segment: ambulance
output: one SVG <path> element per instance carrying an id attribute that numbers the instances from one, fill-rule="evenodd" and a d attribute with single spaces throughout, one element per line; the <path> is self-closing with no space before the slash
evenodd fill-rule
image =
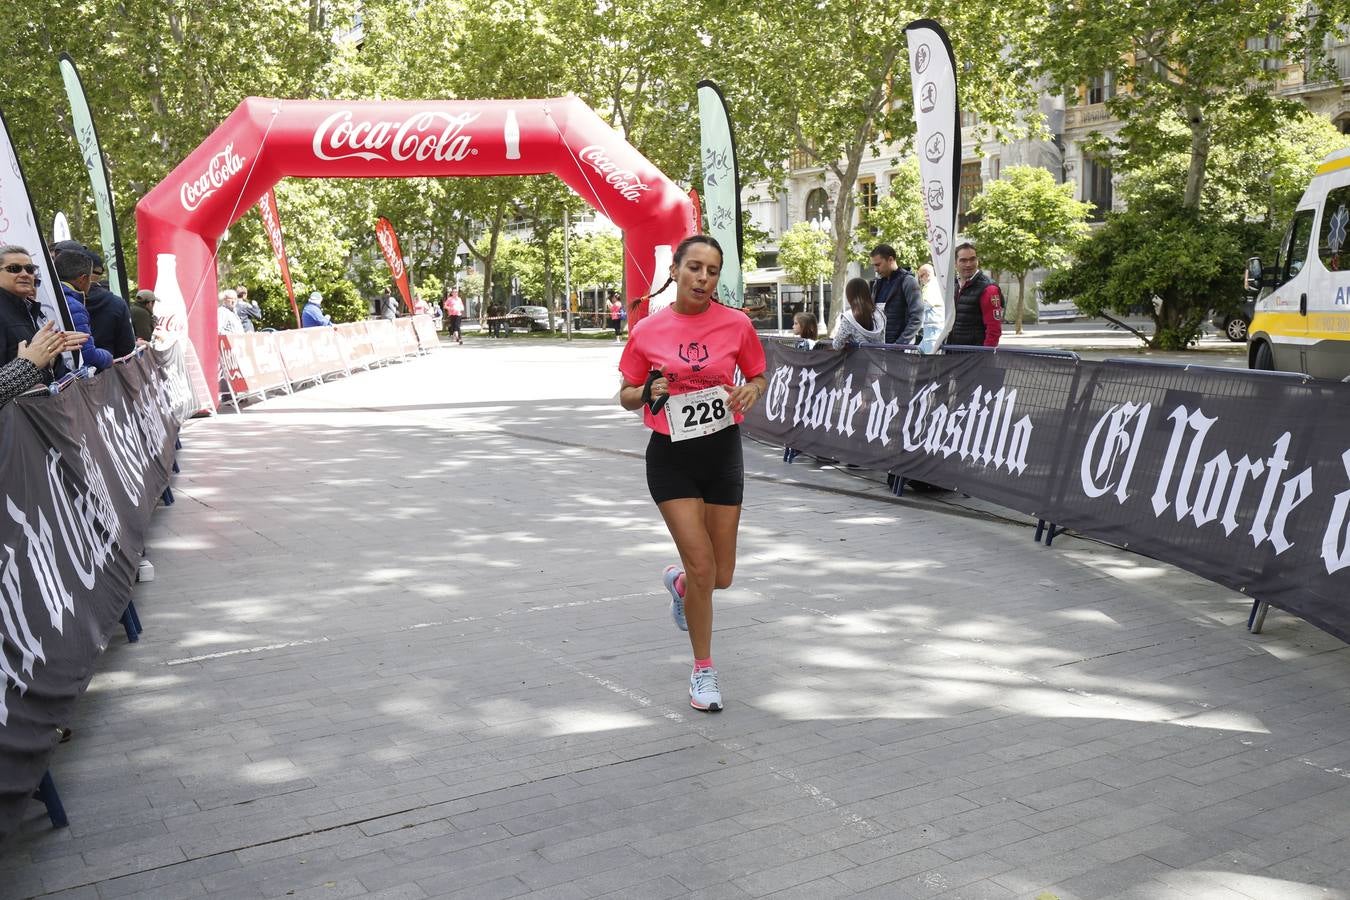
<path id="1" fill-rule="evenodd" d="M 1256 256 L 1248 261 L 1248 282 L 1261 287 L 1248 333 L 1248 368 L 1304 373 L 1319 378 L 1340 380 L 1350 377 L 1350 240 L 1350 148 L 1331 154 L 1321 163 L 1297 207 L 1273 265 L 1266 267 Z"/>

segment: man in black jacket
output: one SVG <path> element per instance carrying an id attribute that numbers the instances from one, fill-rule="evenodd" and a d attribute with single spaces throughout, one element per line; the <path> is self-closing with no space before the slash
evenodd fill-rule
<path id="1" fill-rule="evenodd" d="M 111 291 L 104 279 L 104 267 L 102 259 L 91 251 L 89 255 L 94 259 L 94 269 L 90 287 L 86 295 L 86 306 L 90 316 L 91 328 L 96 346 L 109 351 L 115 359 L 123 357 L 135 350 L 135 336 L 127 301 Z"/>
<path id="2" fill-rule="evenodd" d="M 1002 297 L 1000 289 L 979 267 L 977 252 L 973 244 L 966 242 L 959 245 L 955 251 L 957 278 L 953 325 L 945 343 L 952 345 L 997 347 L 1001 337 Z"/>
<path id="3" fill-rule="evenodd" d="M 913 344 L 918 342 L 921 326 L 923 306 L 917 279 L 909 269 L 900 267 L 893 247 L 887 244 L 879 244 L 871 252 L 871 262 L 878 277 L 872 282 L 872 297 L 877 308 L 882 310 L 885 318 L 885 343 Z"/>

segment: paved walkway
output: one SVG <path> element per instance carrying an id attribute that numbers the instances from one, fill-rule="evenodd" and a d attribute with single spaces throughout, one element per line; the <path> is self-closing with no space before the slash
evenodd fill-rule
<path id="1" fill-rule="evenodd" d="M 736 586 L 719 596 L 715 645 L 728 707 L 714 716 L 687 707 L 688 643 L 670 624 L 659 576 L 673 550 L 645 493 L 640 423 L 613 405 L 615 345 L 481 342 L 191 424 L 185 434 L 176 505 L 156 514 L 152 555 L 159 579 L 136 589 L 145 635 L 137 646 L 114 637 L 53 765 L 73 824 L 53 833 L 33 803 L 22 833 L 0 853 L 0 897 L 834 897 L 1285 898 L 1350 896 L 1350 652 L 1302 621 L 1273 612 L 1261 637 L 1245 633 L 1246 600 L 1166 566 L 1069 536 L 1039 547 L 1020 517 L 996 518 L 976 503 L 890 497 L 870 479 L 800 463 L 785 467 L 776 448 L 748 444 L 749 481 Z"/>

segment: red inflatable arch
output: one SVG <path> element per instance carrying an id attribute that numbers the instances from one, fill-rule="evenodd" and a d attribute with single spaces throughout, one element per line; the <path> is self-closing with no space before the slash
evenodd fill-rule
<path id="1" fill-rule="evenodd" d="M 670 249 L 698 228 L 690 198 L 580 100 L 572 96 L 538 100 L 412 101 L 300 101 L 247 98 L 212 135 L 137 204 L 139 284 L 168 297 L 156 313 L 167 318 L 170 328 L 186 328 L 209 379 L 217 370 L 217 334 L 215 250 L 221 235 L 283 177 L 366 177 L 556 175 L 625 232 L 627 292 L 634 298 L 649 293 L 656 278 L 663 282 L 668 272 L 655 272 L 658 258 L 668 262 Z M 176 308 L 175 293 L 181 293 L 185 307 Z"/>

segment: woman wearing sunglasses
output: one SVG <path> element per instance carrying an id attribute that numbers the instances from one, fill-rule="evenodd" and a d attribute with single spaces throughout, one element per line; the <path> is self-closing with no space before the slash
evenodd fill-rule
<path id="1" fill-rule="evenodd" d="M 38 379 L 47 383 L 62 372 L 53 371 L 54 364 L 64 370 L 59 361 L 59 354 L 84 343 L 87 335 L 57 330 L 57 323 L 53 323 L 45 336 L 38 337 L 45 316 L 36 298 L 38 268 L 25 248 L 14 245 L 0 245 L 0 364 L 10 364 L 22 357 L 26 365 L 33 365 L 38 371 Z M 45 351 L 56 347 L 50 355 Z"/>

